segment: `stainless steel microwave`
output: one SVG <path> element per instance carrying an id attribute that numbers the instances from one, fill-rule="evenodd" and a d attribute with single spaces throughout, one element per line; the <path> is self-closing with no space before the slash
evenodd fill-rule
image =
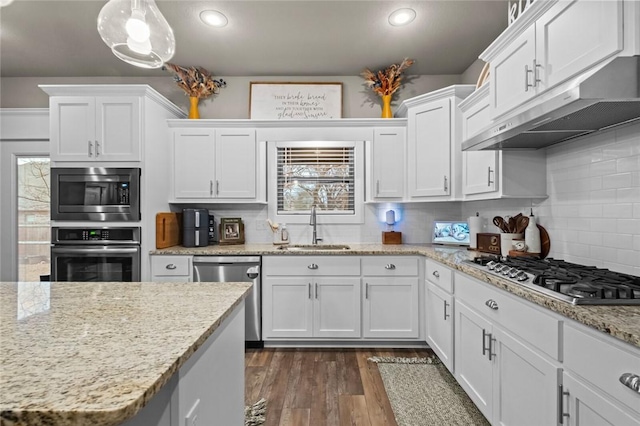
<path id="1" fill-rule="evenodd" d="M 140 205 L 140 186 L 141 168 L 97 168 L 51 168 L 51 220 L 122 221 L 137 221 L 141 220 Z"/>

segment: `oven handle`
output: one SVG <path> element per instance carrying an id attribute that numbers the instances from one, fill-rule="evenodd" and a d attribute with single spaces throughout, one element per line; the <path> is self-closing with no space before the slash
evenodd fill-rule
<path id="1" fill-rule="evenodd" d="M 108 247 L 93 248 L 85 247 L 76 248 L 68 247 L 53 247 L 51 252 L 55 252 L 58 254 L 85 254 L 89 253 L 93 254 L 102 253 L 120 253 L 127 254 L 131 253 L 134 254 L 140 251 L 140 247 L 115 247 L 112 246 Z"/>

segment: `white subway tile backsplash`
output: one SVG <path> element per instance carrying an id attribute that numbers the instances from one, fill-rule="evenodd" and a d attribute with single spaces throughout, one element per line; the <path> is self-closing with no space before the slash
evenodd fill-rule
<path id="1" fill-rule="evenodd" d="M 613 204 L 607 204 L 603 206 L 603 217 L 608 218 L 632 218 L 633 212 L 633 205 L 629 203 L 615 203 Z"/>
<path id="2" fill-rule="evenodd" d="M 603 234 L 603 241 L 602 245 L 606 247 L 610 247 L 622 249 L 631 249 L 633 244 L 633 235 L 629 234 Z"/>
<path id="3" fill-rule="evenodd" d="M 602 204 L 585 204 L 580 207 L 578 212 L 579 217 L 588 218 L 599 218 L 603 216 L 603 208 Z"/>
<path id="4" fill-rule="evenodd" d="M 629 249 L 621 249 L 617 251 L 618 264 L 619 263 L 633 267 L 640 267 L 640 257 L 638 251 L 632 250 L 630 246 Z"/>
<path id="5" fill-rule="evenodd" d="M 616 172 L 617 168 L 616 167 L 616 160 L 611 160 L 592 162 L 590 169 L 590 174 L 593 176 L 597 176 L 608 175 Z"/>
<path id="6" fill-rule="evenodd" d="M 616 202 L 632 202 L 640 200 L 640 186 L 638 187 L 628 188 L 616 189 Z"/>
<path id="7" fill-rule="evenodd" d="M 626 188 L 631 187 L 632 181 L 632 175 L 629 171 L 625 173 L 621 173 L 603 176 L 603 189 L 620 188 Z"/>
<path id="8" fill-rule="evenodd" d="M 640 219 L 617 219 L 617 225 L 616 232 L 620 234 L 627 234 L 640 235 Z"/>
<path id="9" fill-rule="evenodd" d="M 640 156 L 637 155 L 633 156 L 625 156 L 621 157 L 616 160 L 617 164 L 616 168 L 618 173 L 627 172 L 631 172 L 636 171 L 640 169 Z"/>
<path id="10" fill-rule="evenodd" d="M 589 201 L 593 203 L 606 203 L 615 202 L 617 199 L 617 193 L 615 189 L 609 189 L 605 190 L 604 189 L 598 190 L 591 191 Z"/>

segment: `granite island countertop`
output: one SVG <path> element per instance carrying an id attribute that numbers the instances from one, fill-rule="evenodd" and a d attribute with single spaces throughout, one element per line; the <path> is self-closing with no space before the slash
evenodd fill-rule
<path id="1" fill-rule="evenodd" d="M 0 424 L 5 425 L 117 425 L 136 414 L 224 321 L 248 294 L 251 283 L 217 283 L 214 287 L 207 283 L 126 283 L 116 282 L 94 283 L 0 283 Z"/>
<path id="2" fill-rule="evenodd" d="M 179 246 L 150 251 L 151 255 L 287 255 L 291 256 L 310 255 L 420 255 L 430 258 L 476 278 L 571 319 L 610 335 L 636 347 L 640 347 L 640 305 L 630 306 L 596 306 L 574 305 L 555 299 L 469 265 L 465 261 L 483 253 L 456 247 L 436 246 L 429 244 L 407 244 L 395 245 L 348 243 L 350 250 L 336 251 L 309 250 L 301 251 L 287 251 L 271 244 L 254 244 L 200 247 L 192 248 Z"/>

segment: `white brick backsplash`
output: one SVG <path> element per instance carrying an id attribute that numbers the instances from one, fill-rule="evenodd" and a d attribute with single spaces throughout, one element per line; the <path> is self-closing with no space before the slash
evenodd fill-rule
<path id="1" fill-rule="evenodd" d="M 590 245 L 594 245 L 603 246 L 603 238 L 605 234 L 600 232 L 578 232 L 578 242 L 584 244 Z"/>
<path id="2" fill-rule="evenodd" d="M 616 232 L 620 234 L 627 234 L 640 235 L 640 219 L 618 219 L 617 222 Z"/>
<path id="3" fill-rule="evenodd" d="M 636 171 L 640 169 L 640 156 L 636 155 L 635 156 L 623 157 L 617 159 L 617 173 L 627 172 L 631 172 Z"/>
<path id="4" fill-rule="evenodd" d="M 604 161 L 591 162 L 590 170 L 590 174 L 593 176 L 604 175 L 608 175 L 616 172 L 616 160 L 608 160 Z"/>
<path id="5" fill-rule="evenodd" d="M 600 260 L 604 262 L 614 262 L 619 263 L 617 254 L 618 250 L 614 248 L 605 247 L 601 246 L 590 246 L 590 257 L 594 259 Z"/>
<path id="6" fill-rule="evenodd" d="M 623 203 L 617 203 L 615 204 L 607 204 L 603 206 L 603 217 L 608 218 L 631 218 L 633 213 L 633 205 L 629 203 L 621 204 Z"/>
<path id="7" fill-rule="evenodd" d="M 640 235 L 634 235 L 633 238 L 633 249 L 638 252 L 640 253 Z"/>
<path id="8" fill-rule="evenodd" d="M 603 208 L 602 204 L 587 204 L 581 206 L 578 213 L 580 217 L 587 218 L 599 218 L 603 216 Z"/>
<path id="9" fill-rule="evenodd" d="M 620 188 L 626 188 L 631 187 L 632 179 L 632 175 L 630 171 L 625 173 L 621 173 L 603 176 L 603 189 Z"/>
<path id="10" fill-rule="evenodd" d="M 633 235 L 627 234 L 603 234 L 603 243 L 602 245 L 606 247 L 610 247 L 622 249 L 632 249 L 633 241 Z"/>
<path id="11" fill-rule="evenodd" d="M 591 228 L 590 219 L 585 219 L 575 218 L 573 219 L 568 221 L 568 224 L 567 229 L 571 230 L 584 231 L 589 231 Z"/>
<path id="12" fill-rule="evenodd" d="M 640 257 L 638 251 L 632 250 L 630 246 L 629 249 L 622 249 L 617 251 L 618 262 L 622 264 L 634 267 L 640 267 Z"/>
<path id="13" fill-rule="evenodd" d="M 636 218 L 640 218 L 640 203 L 635 203 L 633 206 L 633 217 Z"/>
<path id="14" fill-rule="evenodd" d="M 617 199 L 617 193 L 615 189 L 609 189 L 605 190 L 599 190 L 591 191 L 589 201 L 593 203 L 604 203 L 615 202 Z"/>
<path id="15" fill-rule="evenodd" d="M 616 189 L 616 202 L 632 202 L 640 200 L 640 186 L 638 187 L 630 188 Z"/>

